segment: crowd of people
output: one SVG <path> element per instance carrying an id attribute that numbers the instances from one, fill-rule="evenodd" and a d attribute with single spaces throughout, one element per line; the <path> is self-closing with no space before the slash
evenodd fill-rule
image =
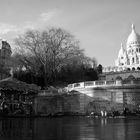
<path id="1" fill-rule="evenodd" d="M 132 111 L 128 108 L 126 107 L 124 107 L 123 111 L 113 111 L 109 112 L 105 110 L 102 110 L 99 112 L 98 113 L 93 111 L 90 113 L 90 117 L 116 117 L 125 116 L 123 117 L 128 116 L 140 116 L 140 105 L 136 110 Z"/>

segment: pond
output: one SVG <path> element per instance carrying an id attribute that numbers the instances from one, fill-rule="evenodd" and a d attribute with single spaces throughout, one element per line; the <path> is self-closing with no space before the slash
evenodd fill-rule
<path id="1" fill-rule="evenodd" d="M 27 118 L 10 118 L 0 119 L 0 139 L 5 140 L 133 140 L 140 139 L 140 118 L 94 118 L 82 117 L 61 117 L 59 118 L 33 118 L 35 119 Z"/>

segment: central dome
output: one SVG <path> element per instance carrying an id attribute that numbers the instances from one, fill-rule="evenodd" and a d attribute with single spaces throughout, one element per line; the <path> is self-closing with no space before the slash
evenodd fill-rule
<path id="1" fill-rule="evenodd" d="M 136 45 L 140 44 L 140 35 L 136 33 L 135 28 L 135 27 L 132 23 L 132 29 L 131 33 L 128 38 L 127 41 L 127 45 L 130 46 L 132 45 Z"/>

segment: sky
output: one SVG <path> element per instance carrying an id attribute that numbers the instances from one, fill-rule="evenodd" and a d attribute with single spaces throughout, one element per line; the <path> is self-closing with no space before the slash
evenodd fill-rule
<path id="1" fill-rule="evenodd" d="M 59 27 L 64 29 L 74 35 L 76 39 L 80 41 L 80 47 L 85 50 L 85 54 L 90 57 L 97 59 L 98 64 L 102 64 L 104 66 L 114 66 L 115 59 L 117 58 L 119 50 L 122 42 L 125 47 L 128 36 L 131 31 L 131 23 L 135 24 L 136 32 L 140 34 L 140 0 L 0 0 L 0 37 L 7 40 L 11 45 L 14 49 L 14 43 L 13 41 L 19 34 L 23 34 L 26 30 L 31 29 L 38 29 L 36 30 L 44 29 L 50 27 Z"/>

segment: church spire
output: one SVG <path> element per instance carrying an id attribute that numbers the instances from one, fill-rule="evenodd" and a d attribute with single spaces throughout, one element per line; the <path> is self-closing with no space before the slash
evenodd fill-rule
<path id="1" fill-rule="evenodd" d="M 123 43 L 121 43 L 121 48 L 123 48 Z"/>
<path id="2" fill-rule="evenodd" d="M 121 49 L 123 53 L 124 51 L 123 42 L 122 44 L 121 42 Z"/>
<path id="3" fill-rule="evenodd" d="M 132 31 L 136 32 L 135 31 L 135 25 L 133 24 L 131 25 Z"/>
<path id="4" fill-rule="evenodd" d="M 124 54 L 125 51 L 123 47 L 123 44 L 121 42 L 121 47 L 119 51 L 118 57 L 121 58 Z"/>

